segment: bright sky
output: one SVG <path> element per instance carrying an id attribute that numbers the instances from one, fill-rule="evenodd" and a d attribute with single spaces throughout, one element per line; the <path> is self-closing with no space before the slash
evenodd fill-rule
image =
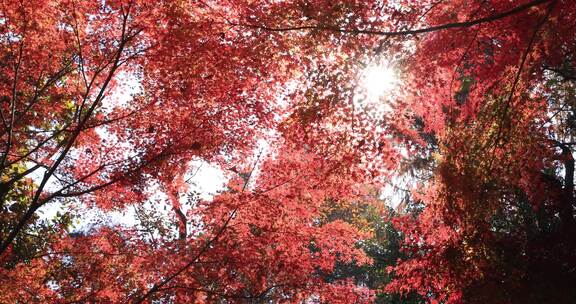
<path id="1" fill-rule="evenodd" d="M 223 190 L 227 181 L 223 171 L 219 168 L 204 161 L 193 161 L 191 165 L 192 169 L 191 176 L 194 172 L 196 174 L 189 179 L 190 190 L 199 193 L 200 199 L 209 200 L 219 191 Z M 86 231 L 99 225 L 104 224 L 112 226 L 114 225 L 133 226 L 136 224 L 137 218 L 133 207 L 129 207 L 125 210 L 121 211 L 103 212 L 94 208 L 83 208 L 81 211 L 82 217 L 78 222 L 74 223 L 73 231 Z M 158 212 L 165 213 L 168 218 L 173 217 L 170 206 L 162 199 L 166 196 L 159 191 L 152 199 L 153 203 L 147 203 L 142 206 L 146 209 L 153 209 Z M 56 216 L 57 212 L 64 212 L 67 207 L 58 202 L 54 202 L 46 205 L 41 208 L 39 213 L 42 219 L 50 219 Z M 183 204 L 183 212 L 186 212 L 185 205 Z M 184 196 L 181 200 L 185 200 Z M 154 189 L 149 190 L 154 191 Z"/>
<path id="2" fill-rule="evenodd" d="M 359 95 L 354 101 L 357 106 L 363 110 L 372 108 L 376 115 L 380 115 L 391 110 L 390 104 L 391 100 L 394 96 L 394 92 L 401 84 L 398 73 L 391 62 L 385 61 L 380 63 L 368 65 L 361 74 L 361 88 L 365 91 L 365 95 Z M 384 200 L 391 208 L 395 208 L 403 201 L 405 192 L 401 189 L 411 188 L 411 181 L 401 177 L 397 177 L 388 182 L 382 190 L 380 198 Z"/>

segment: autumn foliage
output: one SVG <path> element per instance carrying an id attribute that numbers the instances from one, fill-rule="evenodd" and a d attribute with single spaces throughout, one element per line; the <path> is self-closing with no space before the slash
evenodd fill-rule
<path id="1" fill-rule="evenodd" d="M 570 0 L 376 1 L 294 1 L 58 0 L 6 1 L 0 9 L 0 303 L 572 303 L 576 296 L 576 233 L 573 148 L 576 142 L 576 2 Z M 200 163 L 220 168 L 226 179 L 225 188 L 208 198 L 198 193 L 193 182 Z M 364 83 L 367 69 L 383 67 L 395 71 L 394 87 L 374 97 Z M 128 225 L 102 220 L 86 227 L 90 212 L 103 217 L 122 214 Z"/>

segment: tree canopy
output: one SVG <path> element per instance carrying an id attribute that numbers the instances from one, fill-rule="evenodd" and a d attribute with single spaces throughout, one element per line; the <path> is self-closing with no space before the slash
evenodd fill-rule
<path id="1" fill-rule="evenodd" d="M 576 4 L 571 0 L 484 0 L 360 1 L 294 0 L 285 1 L 187 0 L 5 0 L 0 8 L 0 303 L 572 303 L 576 297 L 576 233 L 573 148 L 576 144 Z M 210 199 L 198 194 L 192 181 L 199 162 L 222 169 L 227 185 Z M 88 217 L 87 210 L 106 215 L 124 213 L 134 223 L 124 225 L 102 221 L 90 228 L 76 229 Z"/>

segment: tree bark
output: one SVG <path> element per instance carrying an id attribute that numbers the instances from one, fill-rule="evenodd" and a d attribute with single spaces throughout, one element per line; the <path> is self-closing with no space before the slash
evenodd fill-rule
<path id="1" fill-rule="evenodd" d="M 573 208 L 575 199 L 574 194 L 574 180 L 575 162 L 573 157 L 572 152 L 569 147 L 563 145 L 561 146 L 562 152 L 562 156 L 564 164 L 565 169 L 564 186 L 561 204 L 560 209 L 560 215 L 562 222 L 563 230 L 567 231 L 571 231 L 575 228 L 574 221 L 574 213 Z"/>

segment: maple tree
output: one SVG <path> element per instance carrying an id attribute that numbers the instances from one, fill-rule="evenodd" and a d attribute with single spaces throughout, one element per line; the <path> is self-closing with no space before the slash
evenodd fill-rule
<path id="1" fill-rule="evenodd" d="M 575 280 L 570 270 L 574 256 L 573 225 L 574 217 L 573 170 L 570 129 L 559 117 L 570 108 L 571 98 L 553 88 L 560 75 L 549 72 L 550 65 L 562 70 L 573 65 L 574 39 L 568 34 L 574 23 L 563 18 L 575 14 L 569 2 L 550 1 L 526 11 L 517 17 L 494 22 L 490 27 L 480 26 L 449 33 L 439 32 L 435 38 L 421 43 L 423 53 L 416 51 L 415 56 L 437 56 L 438 60 L 416 61 L 425 63 L 413 68 L 432 76 L 415 87 L 420 96 L 436 96 L 441 104 L 413 103 L 406 107 L 421 118 L 421 131 L 433 136 L 437 145 L 429 152 L 437 155 L 433 176 L 413 197 L 414 201 L 424 204 L 425 208 L 416 219 L 399 219 L 398 224 L 406 234 L 404 248 L 414 256 L 392 268 L 399 278 L 386 288 L 400 292 L 414 290 L 437 301 L 482 303 L 487 301 L 528 303 L 549 302 L 569 303 L 574 295 L 564 289 Z M 476 6 L 462 7 L 458 12 L 474 15 L 493 7 L 480 3 Z M 450 44 L 459 34 L 464 44 Z M 453 18 L 439 14 L 434 18 Z"/>
<path id="2" fill-rule="evenodd" d="M 240 1 L 48 0 L 44 1 L 6 1 L 0 9 L 1 46 L 0 111 L 0 302 L 280 302 L 363 303 L 375 301 L 420 301 L 450 303 L 570 303 L 575 275 L 574 162 L 575 28 L 576 6 L 571 0 L 493 1 Z M 195 161 L 209 162 L 227 170 L 228 186 L 209 200 L 191 194 L 189 175 Z M 84 232 L 70 232 L 86 207 L 108 213 L 136 207 L 137 223 L 134 227 L 104 224 Z M 372 97 L 361 84 L 365 68 L 391 63 L 401 80 L 392 97 Z M 374 190 L 399 177 L 410 181 L 401 216 L 386 209 Z M 41 212 L 56 204 L 66 209 L 53 219 L 41 218 Z M 260 141 L 267 141 L 268 152 L 254 153 Z M 169 206 L 169 214 L 154 211 L 149 206 Z"/>

